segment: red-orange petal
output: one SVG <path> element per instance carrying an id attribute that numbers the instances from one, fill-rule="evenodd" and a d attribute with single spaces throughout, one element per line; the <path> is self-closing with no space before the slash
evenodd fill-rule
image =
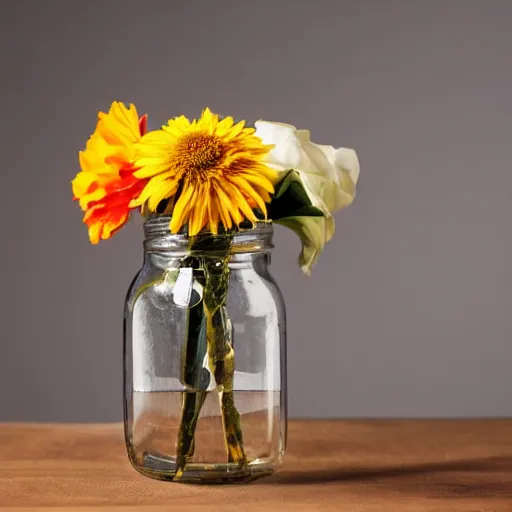
<path id="1" fill-rule="evenodd" d="M 148 116 L 149 115 L 145 114 L 141 116 L 139 120 L 139 128 L 141 136 L 143 136 L 147 131 L 147 124 Z"/>
<path id="2" fill-rule="evenodd" d="M 83 222 L 87 224 L 94 236 L 90 239 L 93 244 L 97 234 L 102 239 L 108 239 L 120 229 L 128 220 L 131 209 L 129 206 L 130 202 L 141 193 L 147 181 L 136 178 L 133 174 L 133 169 L 122 169 L 118 178 L 104 185 L 105 195 L 100 200 L 91 202 L 88 206 L 88 208 L 84 215 Z"/>

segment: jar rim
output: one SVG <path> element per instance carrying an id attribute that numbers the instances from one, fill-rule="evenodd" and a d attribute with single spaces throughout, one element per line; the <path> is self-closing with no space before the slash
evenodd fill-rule
<path id="1" fill-rule="evenodd" d="M 171 220 L 171 216 L 167 215 L 153 215 L 146 218 L 143 225 L 145 236 L 144 247 L 146 251 L 157 251 L 188 252 L 190 248 L 191 237 L 184 233 L 180 233 L 174 234 L 170 232 L 169 224 Z M 227 233 L 222 233 L 215 235 L 210 232 L 202 232 L 196 237 L 211 237 L 219 240 L 229 236 L 233 236 L 231 244 L 230 253 L 256 252 L 264 252 L 273 249 L 272 239 L 274 230 L 272 222 L 267 222 L 264 221 L 255 223 L 252 227 L 244 228 L 238 228 L 234 235 Z"/>

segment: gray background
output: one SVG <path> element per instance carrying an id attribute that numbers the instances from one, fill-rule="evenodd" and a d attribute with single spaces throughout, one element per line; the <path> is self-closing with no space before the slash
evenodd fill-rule
<path id="1" fill-rule="evenodd" d="M 134 103 L 149 114 L 154 129 L 176 114 L 197 115 L 203 107 L 245 118 L 279 120 L 312 130 L 314 141 L 357 148 L 362 166 L 359 194 L 353 206 L 338 215 L 337 233 L 310 278 L 302 277 L 295 263 L 300 244 L 293 233 L 278 229 L 273 269 L 288 303 L 290 415 L 297 417 L 446 416 L 512 415 L 512 359 L 511 207 L 512 77 L 512 1 L 350 1 L 346 0 L 172 1 L 2 1 L 0 10 L 2 121 L 0 142 L 2 193 L 0 420 L 107 421 L 121 419 L 122 297 L 142 261 L 141 224 L 136 218 L 111 241 L 91 247 L 77 205 L 71 202 L 70 181 L 78 170 L 77 152 L 94 128 L 97 109 L 107 109 L 113 99 Z"/>

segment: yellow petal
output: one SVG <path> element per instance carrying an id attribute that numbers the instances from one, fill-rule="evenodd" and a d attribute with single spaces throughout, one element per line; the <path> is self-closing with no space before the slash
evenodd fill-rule
<path id="1" fill-rule="evenodd" d="M 233 198 L 233 201 L 237 208 L 239 208 L 248 220 L 254 223 L 257 221 L 257 218 L 243 195 L 237 187 L 229 182 L 225 181 L 226 182 L 219 182 L 219 185 L 228 196 Z"/>
<path id="2" fill-rule="evenodd" d="M 97 181 L 97 177 L 92 173 L 86 172 L 80 171 L 82 172 L 77 173 L 76 177 L 72 181 L 72 191 L 75 197 L 79 198 L 86 193 L 89 188 L 93 183 Z"/>
<path id="3" fill-rule="evenodd" d="M 265 177 L 254 174 L 248 173 L 244 173 L 239 175 L 240 179 L 244 179 L 247 182 L 259 186 L 265 190 L 269 193 L 274 193 L 274 187 L 272 183 Z"/>
<path id="4" fill-rule="evenodd" d="M 142 150 L 152 151 L 160 149 L 163 147 L 165 148 L 168 144 L 174 144 L 177 137 L 163 129 L 161 130 L 156 130 L 149 132 L 142 136 L 140 140 L 136 145 L 137 151 Z"/>
<path id="5" fill-rule="evenodd" d="M 221 208 L 226 210 L 233 220 L 236 225 L 239 225 L 243 221 L 243 217 L 240 213 L 239 209 L 232 199 L 230 199 L 221 187 L 216 187 L 214 192 L 218 195 L 219 203 Z"/>
<path id="6" fill-rule="evenodd" d="M 214 200 L 211 196 L 207 196 L 207 210 L 208 222 L 209 228 L 211 233 L 216 234 L 218 233 L 218 229 L 219 219 L 216 211 L 214 207 Z"/>
<path id="7" fill-rule="evenodd" d="M 98 244 L 100 240 L 101 225 L 100 223 L 96 223 L 89 226 L 88 231 L 90 242 L 93 244 Z"/>
<path id="8" fill-rule="evenodd" d="M 94 201 L 97 201 L 105 197 L 106 193 L 103 188 L 98 188 L 92 192 L 84 195 L 79 199 L 79 203 L 80 207 L 83 211 L 86 211 L 90 203 Z"/>
<path id="9" fill-rule="evenodd" d="M 271 197 L 269 193 L 262 189 L 257 186 L 252 187 L 254 188 L 257 193 L 262 199 L 264 202 L 265 203 L 270 203 L 271 201 Z"/>
<path id="10" fill-rule="evenodd" d="M 250 198 L 254 200 L 260 210 L 266 211 L 266 207 L 264 202 L 261 197 L 247 181 L 247 180 L 243 178 L 238 176 L 233 176 L 235 177 L 230 177 L 230 181 L 234 184 L 234 188 L 236 187 L 241 190 L 245 192 Z"/>
<path id="11" fill-rule="evenodd" d="M 271 168 L 266 165 L 261 165 L 257 167 L 253 166 L 245 170 L 244 169 L 244 173 L 260 176 L 267 178 L 274 185 L 278 180 L 279 173 L 275 170 Z"/>
<path id="12" fill-rule="evenodd" d="M 220 136 L 224 135 L 230 130 L 234 123 L 233 117 L 227 116 L 219 122 L 217 126 L 216 133 Z"/>
<path id="13" fill-rule="evenodd" d="M 195 203 L 191 209 L 190 217 L 189 221 L 188 232 L 189 236 L 194 236 L 198 234 L 203 228 L 207 222 L 207 206 L 206 197 L 208 197 L 209 191 L 205 186 L 199 186 L 197 190 L 197 195 L 195 199 Z"/>
<path id="14" fill-rule="evenodd" d="M 217 210 L 219 213 L 220 219 L 225 229 L 230 229 L 233 227 L 233 223 L 231 220 L 231 215 L 229 214 L 230 200 L 226 195 L 221 188 L 217 188 L 216 192 L 217 196 L 215 203 L 216 203 Z"/>
<path id="15" fill-rule="evenodd" d="M 122 106 L 113 104 L 108 114 L 101 112 L 98 115 L 99 120 L 97 129 L 101 135 L 111 143 L 128 144 L 131 142 L 135 142 L 141 136 L 138 127 L 138 123 L 130 123 L 125 114 L 126 108 L 123 104 Z"/>
<path id="16" fill-rule="evenodd" d="M 214 117 L 211 111 L 207 106 L 203 111 L 201 117 L 197 122 L 197 128 L 200 130 L 205 130 L 203 131 L 210 133 L 214 133 L 211 131 L 213 118 Z"/>
<path id="17" fill-rule="evenodd" d="M 171 180 L 166 180 L 155 190 L 149 198 L 148 202 L 148 206 L 149 210 L 155 212 L 160 202 L 165 199 L 172 197 L 176 192 L 178 188 L 178 182 Z"/>
<path id="18" fill-rule="evenodd" d="M 231 140 L 237 137 L 244 131 L 245 127 L 245 121 L 240 121 L 232 127 L 228 134 L 226 135 L 227 140 Z"/>
<path id="19" fill-rule="evenodd" d="M 153 196 L 160 196 L 164 193 L 170 193 L 168 197 L 177 191 L 170 192 L 175 186 L 177 189 L 177 181 L 172 179 L 172 172 L 167 172 L 154 177 L 147 183 L 140 194 L 130 202 L 130 207 L 133 208 L 140 206 L 146 203 L 147 200 Z M 151 212 L 155 210 L 150 208 Z"/>
<path id="20" fill-rule="evenodd" d="M 192 206 L 195 193 L 195 188 L 188 183 L 186 183 L 174 207 L 170 224 L 171 233 L 178 233 L 182 226 L 186 223 L 188 214 Z"/>
<path id="21" fill-rule="evenodd" d="M 136 166 L 141 168 L 134 172 L 134 176 L 141 179 L 144 178 L 149 178 L 158 175 L 162 173 L 169 172 L 169 166 L 167 162 L 163 162 L 156 164 L 157 163 L 150 165 L 140 166 L 138 161 L 136 161 Z"/>
<path id="22" fill-rule="evenodd" d="M 181 136 L 184 132 L 189 130 L 192 125 L 186 117 L 182 115 L 176 118 L 172 119 L 168 121 L 167 125 L 162 126 L 162 130 L 163 130 L 167 133 L 177 137 Z"/>

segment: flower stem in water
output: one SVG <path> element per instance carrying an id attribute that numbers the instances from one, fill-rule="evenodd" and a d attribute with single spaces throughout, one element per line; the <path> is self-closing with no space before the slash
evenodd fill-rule
<path id="1" fill-rule="evenodd" d="M 201 302 L 188 310 L 187 336 L 182 357 L 182 384 L 188 389 L 183 392 L 182 414 L 178 435 L 176 480 L 182 479 L 187 459 L 193 456 L 195 432 L 201 409 L 206 398 L 209 381 L 213 375 L 219 396 L 225 444 L 229 461 L 245 465 L 247 461 L 243 443 L 243 438 L 240 417 L 235 405 L 233 389 L 234 371 L 234 352 L 232 340 L 232 326 L 229 319 L 226 306 L 230 273 L 228 265 L 231 237 L 199 238 L 192 242 L 191 255 L 187 263 L 198 270 L 196 277 L 201 279 L 203 287 L 203 298 Z M 210 373 L 202 366 L 206 353 Z M 202 256 L 209 249 L 213 249 L 207 257 Z"/>
<path id="2" fill-rule="evenodd" d="M 206 335 L 210 368 L 214 376 L 219 393 L 225 441 L 229 462 L 246 463 L 246 457 L 243 445 L 243 440 L 240 417 L 235 405 L 233 391 L 234 369 L 234 351 L 232 341 L 232 327 L 227 312 L 226 304 L 229 281 L 228 257 L 223 258 L 211 258 L 204 262 L 205 278 L 204 308 L 206 319 Z"/>
<path id="3" fill-rule="evenodd" d="M 203 365 L 207 350 L 206 335 L 206 321 L 201 301 L 188 309 L 187 314 L 187 335 L 182 349 L 181 372 L 181 382 L 187 390 L 182 393 L 182 415 L 179 427 L 177 447 L 177 468 L 176 480 L 181 478 L 187 459 L 194 455 L 194 436 L 200 412 L 206 398 L 211 377 L 209 372 Z M 197 266 L 197 262 L 192 259 L 185 262 L 192 267 Z"/>

